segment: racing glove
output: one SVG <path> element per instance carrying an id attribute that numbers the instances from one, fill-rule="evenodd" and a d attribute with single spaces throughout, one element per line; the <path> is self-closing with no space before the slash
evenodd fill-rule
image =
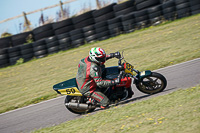
<path id="1" fill-rule="evenodd" d="M 114 53 L 110 53 L 110 56 L 113 58 L 114 57 L 118 59 L 122 58 L 121 57 L 121 56 L 120 52 L 116 52 Z"/>
<path id="2" fill-rule="evenodd" d="M 114 83 L 115 85 L 120 83 L 121 82 L 121 78 L 118 77 L 118 78 L 114 80 Z"/>

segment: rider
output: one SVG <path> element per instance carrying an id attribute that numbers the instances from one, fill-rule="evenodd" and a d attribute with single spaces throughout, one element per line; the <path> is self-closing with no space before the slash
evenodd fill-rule
<path id="1" fill-rule="evenodd" d="M 101 108 L 103 109 L 107 107 L 108 107 L 109 101 L 109 99 L 99 90 L 102 88 L 104 88 L 115 85 L 120 83 L 121 79 L 118 77 L 117 79 L 113 80 L 103 80 L 101 76 L 102 76 L 102 70 L 105 66 L 104 65 L 105 61 L 109 59 L 114 57 L 119 58 L 121 58 L 121 56 L 119 52 L 111 53 L 108 56 L 102 48 L 96 47 L 91 49 L 88 56 L 80 61 L 78 67 L 78 71 L 76 77 L 76 81 L 80 92 L 85 96 L 93 98 L 99 102 L 100 102 Z"/>

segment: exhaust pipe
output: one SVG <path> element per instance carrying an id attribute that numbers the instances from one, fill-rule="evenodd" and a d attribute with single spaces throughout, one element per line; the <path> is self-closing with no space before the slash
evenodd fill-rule
<path id="1" fill-rule="evenodd" d="M 69 108 L 82 109 L 86 110 L 89 109 L 93 109 L 97 107 L 95 105 L 91 105 L 80 103 L 76 103 L 71 102 L 64 104 Z"/>

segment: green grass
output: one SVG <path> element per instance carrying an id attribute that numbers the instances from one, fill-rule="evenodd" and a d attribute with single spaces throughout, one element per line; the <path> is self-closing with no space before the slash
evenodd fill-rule
<path id="1" fill-rule="evenodd" d="M 11 67 L 0 69 L 0 113 L 25 106 L 31 104 L 37 103 L 41 101 L 57 97 L 56 91 L 53 91 L 52 86 L 57 83 L 75 77 L 77 71 L 77 67 L 79 60 L 87 56 L 89 51 L 93 47 L 100 47 L 104 48 L 107 53 L 119 51 L 124 51 L 126 60 L 136 67 L 136 69 L 143 70 L 147 69 L 152 70 L 175 64 L 193 59 L 200 57 L 200 15 L 193 16 L 158 26 L 140 30 L 129 34 L 124 34 L 117 37 L 113 38 L 103 41 L 85 45 L 78 48 L 59 53 L 43 58 L 35 60 L 19 65 Z M 117 59 L 113 59 L 106 62 L 106 66 L 110 66 L 117 65 Z"/>
<path id="2" fill-rule="evenodd" d="M 33 133 L 50 133 L 48 132 L 57 133 L 65 133 L 67 130 L 67 133 L 95 133 L 93 132 L 102 133 L 147 133 L 199 133 L 200 129 L 200 86 L 196 86 L 188 89 L 182 89 L 169 94 L 152 98 L 145 100 L 127 104 L 122 106 L 118 106 L 105 110 L 99 111 L 95 114 L 87 114 L 81 118 L 63 123 L 59 125 L 38 130 Z"/>

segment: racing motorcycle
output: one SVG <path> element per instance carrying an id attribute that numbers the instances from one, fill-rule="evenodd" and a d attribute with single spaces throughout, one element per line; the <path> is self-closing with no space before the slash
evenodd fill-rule
<path id="1" fill-rule="evenodd" d="M 161 92 L 165 89 L 167 85 L 167 81 L 166 79 L 162 74 L 148 70 L 140 72 L 139 70 L 134 69 L 134 66 L 129 63 L 124 59 L 123 52 L 122 53 L 121 59 L 120 57 L 118 61 L 118 66 L 114 66 L 105 68 L 102 73 L 102 79 L 107 79 L 112 80 L 117 78 L 120 77 L 121 81 L 119 84 L 107 88 L 103 88 L 101 89 L 104 94 L 109 98 L 110 102 L 110 104 L 115 104 L 120 102 L 131 98 L 134 93 L 133 92 L 131 86 L 133 84 L 135 84 L 137 89 L 142 92 L 148 94 L 155 94 Z M 57 84 L 53 86 L 53 88 L 58 94 L 67 95 L 65 99 L 65 105 L 67 109 L 73 113 L 79 114 L 83 114 L 87 113 L 92 112 L 98 107 L 99 107 L 99 104 L 95 99 L 89 98 L 81 94 L 76 83 L 76 80 L 77 79 L 73 78 L 66 81 Z"/>

